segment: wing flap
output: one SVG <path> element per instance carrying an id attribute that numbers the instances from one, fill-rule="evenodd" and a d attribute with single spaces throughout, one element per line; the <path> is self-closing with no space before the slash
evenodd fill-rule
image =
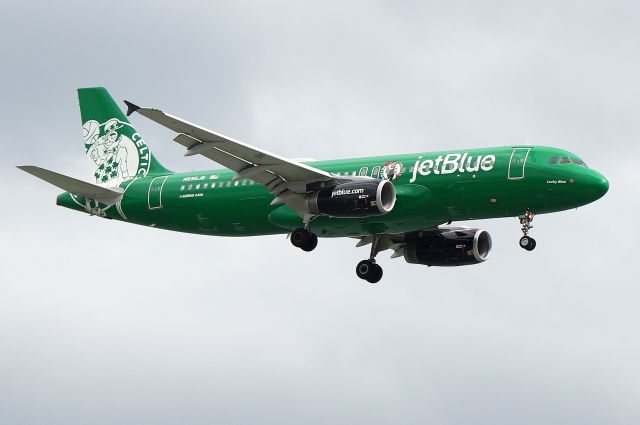
<path id="1" fill-rule="evenodd" d="M 185 134 L 180 134 L 173 140 L 188 148 L 186 155 L 191 155 L 200 154 L 234 171 L 241 170 L 252 165 L 251 163 L 222 151 L 213 147 L 211 142 L 203 143 Z M 191 154 L 192 150 L 197 150 L 197 152 Z"/>

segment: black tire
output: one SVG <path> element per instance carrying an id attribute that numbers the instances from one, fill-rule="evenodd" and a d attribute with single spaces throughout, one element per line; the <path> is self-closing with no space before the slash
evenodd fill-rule
<path id="1" fill-rule="evenodd" d="M 292 245 L 299 248 L 303 246 L 307 243 L 310 238 L 311 232 L 303 228 L 297 228 L 292 231 L 290 238 Z"/>
<path id="2" fill-rule="evenodd" d="M 377 264 L 374 263 L 370 275 L 366 280 L 370 283 L 374 284 L 380 281 L 383 275 L 383 270 L 381 266 Z"/>
<path id="3" fill-rule="evenodd" d="M 371 271 L 373 268 L 374 264 L 369 260 L 363 260 L 358 263 L 358 264 L 356 268 L 356 273 L 358 277 L 364 280 L 367 280 L 367 276 L 371 273 Z"/>
<path id="4" fill-rule="evenodd" d="M 524 236 L 520 238 L 519 242 L 519 246 L 524 249 L 526 250 L 530 250 L 529 247 L 531 244 L 532 238 L 528 236 Z"/>
<path id="5" fill-rule="evenodd" d="M 530 242 L 529 247 L 525 248 L 529 251 L 531 251 L 535 249 L 537 243 L 536 243 L 535 239 L 531 238 L 530 237 Z"/>
<path id="6" fill-rule="evenodd" d="M 316 247 L 318 243 L 318 239 L 316 235 L 310 232 L 309 233 L 309 239 L 300 247 L 303 251 L 308 252 L 313 251 Z"/>

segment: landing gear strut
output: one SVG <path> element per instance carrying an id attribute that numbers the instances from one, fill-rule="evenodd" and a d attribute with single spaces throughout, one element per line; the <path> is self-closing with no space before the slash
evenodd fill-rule
<path id="1" fill-rule="evenodd" d="M 531 210 L 527 209 L 522 217 L 521 215 L 519 219 L 520 219 L 521 228 L 523 235 L 520 239 L 519 243 L 520 247 L 528 251 L 532 251 L 536 246 L 536 240 L 529 236 L 528 235 L 529 230 L 533 228 L 531 224 L 534 218 L 534 214 Z"/>
<path id="2" fill-rule="evenodd" d="M 379 243 L 381 238 L 380 235 L 374 235 L 369 259 L 363 260 L 359 262 L 356 268 L 356 273 L 358 277 L 371 283 L 376 283 L 380 281 L 383 275 L 383 271 L 380 265 L 376 264 L 375 257 L 378 253 Z"/>

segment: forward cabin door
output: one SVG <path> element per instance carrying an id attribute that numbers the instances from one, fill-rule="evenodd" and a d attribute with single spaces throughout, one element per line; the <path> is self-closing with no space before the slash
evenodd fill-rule
<path id="1" fill-rule="evenodd" d="M 166 180 L 169 176 L 160 176 L 153 179 L 149 187 L 148 196 L 148 206 L 150 210 L 154 209 L 158 209 L 162 208 L 162 189 Z"/>
<path id="2" fill-rule="evenodd" d="M 514 148 L 511 155 L 508 170 L 508 179 L 513 180 L 523 179 L 525 176 L 525 169 L 527 158 L 531 149 L 532 148 Z"/>

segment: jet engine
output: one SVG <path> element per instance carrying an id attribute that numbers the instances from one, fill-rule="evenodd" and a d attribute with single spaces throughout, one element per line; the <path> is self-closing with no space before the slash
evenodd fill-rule
<path id="1" fill-rule="evenodd" d="M 492 245 L 491 237 L 487 231 L 478 229 L 466 228 L 444 228 L 418 232 L 406 235 L 405 244 L 401 249 L 405 259 L 408 263 L 421 264 L 431 266 L 455 266 L 477 264 L 483 262 L 488 258 Z"/>
<path id="2" fill-rule="evenodd" d="M 396 194 L 394 185 L 388 180 L 372 180 L 370 181 L 341 183 L 333 186 L 323 188 L 307 197 L 306 204 L 309 211 L 313 214 L 321 214 L 339 218 L 365 217 L 386 214 L 392 210 L 396 201 Z"/>

